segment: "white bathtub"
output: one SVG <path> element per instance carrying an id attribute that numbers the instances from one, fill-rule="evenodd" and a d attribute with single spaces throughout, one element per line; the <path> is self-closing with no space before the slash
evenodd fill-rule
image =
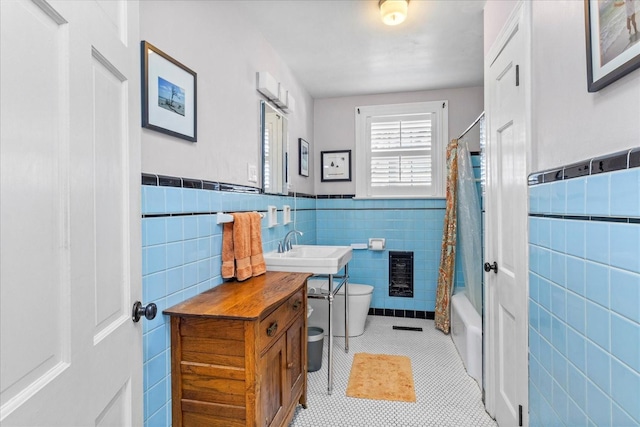
<path id="1" fill-rule="evenodd" d="M 482 390 L 482 322 L 481 317 L 476 311 L 468 299 L 465 292 L 453 294 L 451 301 L 452 306 L 451 311 L 451 334 L 455 345 L 463 361 L 465 367 L 469 375 L 474 378 Z"/>

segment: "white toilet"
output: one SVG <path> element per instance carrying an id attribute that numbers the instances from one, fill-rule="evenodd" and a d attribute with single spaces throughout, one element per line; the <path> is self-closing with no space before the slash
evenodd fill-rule
<path id="1" fill-rule="evenodd" d="M 369 285 L 350 283 L 348 284 L 349 296 L 349 319 L 348 328 L 350 337 L 358 336 L 363 334 L 374 288 Z M 328 303 L 327 299 L 308 298 L 308 304 L 314 309 L 308 320 L 308 326 L 321 327 L 327 335 L 328 331 Z M 333 304 L 333 336 L 345 336 L 344 319 L 344 312 L 345 308 L 344 303 L 344 284 L 335 296 Z M 328 280 L 324 279 L 309 279 L 307 287 L 309 295 L 324 293 L 328 293 Z"/>

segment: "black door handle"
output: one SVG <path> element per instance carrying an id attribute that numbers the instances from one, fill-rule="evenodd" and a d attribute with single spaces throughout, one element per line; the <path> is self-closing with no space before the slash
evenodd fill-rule
<path id="1" fill-rule="evenodd" d="M 142 304 L 140 301 L 136 301 L 133 306 L 132 313 L 132 319 L 134 323 L 138 323 L 143 315 L 148 321 L 154 319 L 157 313 L 157 307 L 155 303 L 151 303 L 146 306 L 142 306 Z"/>
<path id="2" fill-rule="evenodd" d="M 498 267 L 497 262 L 494 261 L 493 264 L 491 264 L 487 262 L 484 263 L 484 270 L 485 272 L 489 272 L 494 269 L 494 273 L 498 274 Z"/>

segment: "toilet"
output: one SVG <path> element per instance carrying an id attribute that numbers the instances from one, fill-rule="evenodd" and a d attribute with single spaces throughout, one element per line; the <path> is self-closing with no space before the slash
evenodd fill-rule
<path id="1" fill-rule="evenodd" d="M 350 283 L 348 284 L 349 292 L 349 336 L 352 337 L 363 335 L 374 288 L 370 285 Z M 313 311 L 308 320 L 308 327 L 319 327 L 324 329 L 326 335 L 328 332 L 328 301 L 324 299 L 308 298 L 308 304 L 312 307 Z M 343 285 L 335 296 L 333 303 L 333 336 L 345 336 L 344 325 L 344 290 L 345 286 Z M 328 293 L 328 280 L 322 279 L 309 279 L 307 286 L 308 294 L 311 295 L 315 294 Z"/>

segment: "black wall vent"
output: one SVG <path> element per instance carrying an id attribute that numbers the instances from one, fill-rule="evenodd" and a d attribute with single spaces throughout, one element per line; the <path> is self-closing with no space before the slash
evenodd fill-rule
<path id="1" fill-rule="evenodd" d="M 404 297 L 413 298 L 414 289 L 413 258 L 413 252 L 407 251 L 389 251 L 389 296 L 398 297 Z"/>

